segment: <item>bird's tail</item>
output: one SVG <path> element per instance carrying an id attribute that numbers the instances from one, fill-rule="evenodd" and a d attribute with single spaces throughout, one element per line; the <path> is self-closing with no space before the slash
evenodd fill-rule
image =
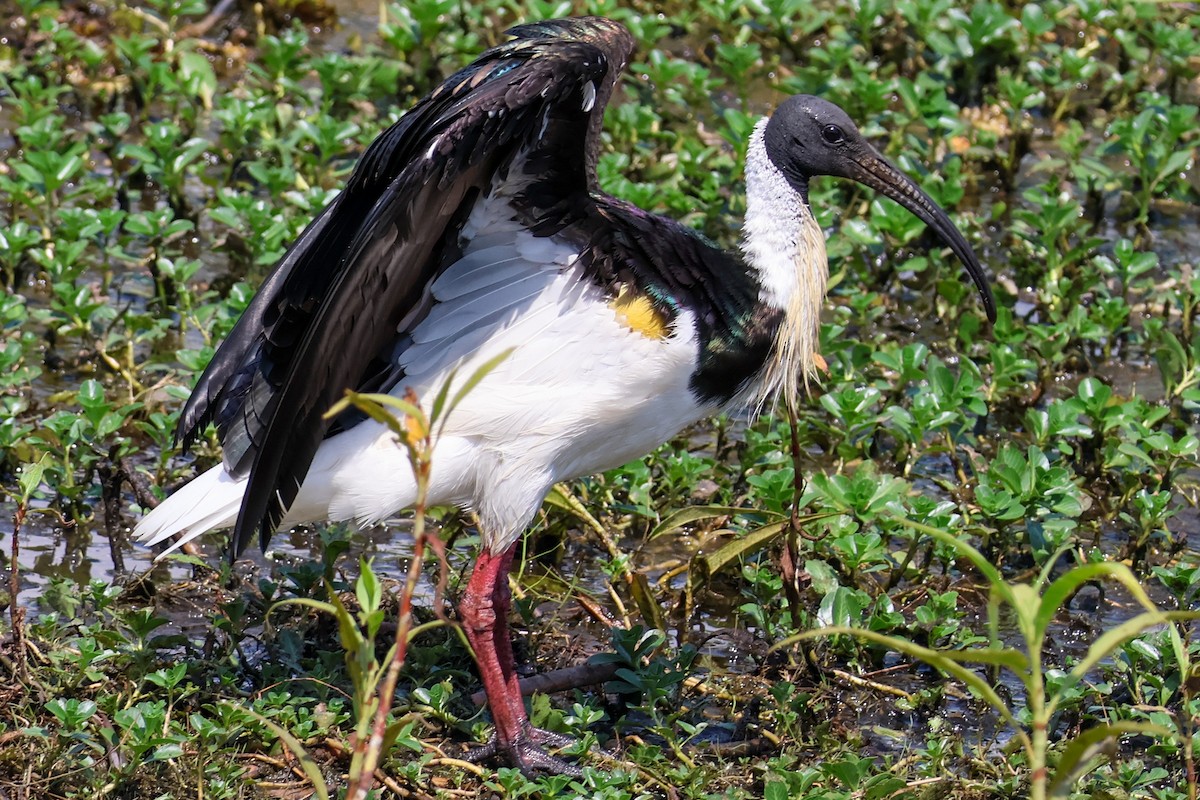
<path id="1" fill-rule="evenodd" d="M 246 487 L 246 481 L 233 478 L 220 464 L 200 475 L 165 500 L 138 523 L 134 532 L 135 538 L 147 545 L 158 544 L 177 534 L 182 534 L 159 558 L 163 557 L 187 542 L 211 530 L 231 526 L 236 520 Z"/>

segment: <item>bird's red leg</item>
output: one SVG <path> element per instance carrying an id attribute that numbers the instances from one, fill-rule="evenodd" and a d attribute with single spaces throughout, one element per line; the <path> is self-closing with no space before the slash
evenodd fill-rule
<path id="1" fill-rule="evenodd" d="M 512 689 L 516 684 L 515 665 L 511 644 L 507 635 L 507 613 L 511 603 L 507 577 L 514 553 L 511 549 L 497 557 L 485 551 L 480 554 L 459 605 L 460 614 L 469 640 L 475 652 L 476 659 L 495 724 L 497 737 L 501 745 L 515 741 L 522 730 L 527 718 L 518 690 L 514 698 Z"/>
<path id="2" fill-rule="evenodd" d="M 511 597 L 507 578 L 517 545 L 498 555 L 493 555 L 484 550 L 477 561 L 459 606 L 465 631 L 474 651 L 495 726 L 495 733 L 491 743 L 469 754 L 473 761 L 498 754 L 527 774 L 538 770 L 559 773 L 580 774 L 579 768 L 546 753 L 542 745 L 564 745 L 572 741 L 567 737 L 533 728 L 529 722 L 519 688 L 507 620 Z"/>

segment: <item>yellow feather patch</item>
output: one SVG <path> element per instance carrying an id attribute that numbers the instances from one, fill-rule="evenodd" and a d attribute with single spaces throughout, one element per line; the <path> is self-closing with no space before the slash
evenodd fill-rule
<path id="1" fill-rule="evenodd" d="M 618 320 L 632 330 L 648 338 L 657 339 L 665 339 L 669 334 L 668 318 L 663 311 L 655 306 L 648 296 L 638 292 L 628 285 L 623 285 L 616 297 L 609 300 L 609 305 L 615 312 Z"/>

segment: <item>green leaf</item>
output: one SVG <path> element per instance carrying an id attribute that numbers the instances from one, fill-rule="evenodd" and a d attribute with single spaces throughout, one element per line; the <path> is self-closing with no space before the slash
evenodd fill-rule
<path id="1" fill-rule="evenodd" d="M 1036 590 L 1029 584 L 1007 584 L 1012 597 L 1012 612 L 1016 615 L 1019 628 L 1032 655 L 1036 658 L 1040 650 L 1039 644 L 1044 633 L 1037 630 L 1036 621 L 1041 602 Z"/>
<path id="2" fill-rule="evenodd" d="M 457 373 L 457 370 L 452 370 L 439 387 L 430 406 L 429 420 L 434 423 L 442 417 L 450 390 L 452 384 Z"/>
<path id="3" fill-rule="evenodd" d="M 33 464 L 22 465 L 18 481 L 21 493 L 21 503 L 27 505 L 33 494 L 41 484 L 46 471 L 51 466 L 50 453 L 43 453 L 39 460 Z"/>
<path id="4" fill-rule="evenodd" d="M 501 363 L 509 357 L 515 348 L 508 348 L 482 364 L 467 380 L 464 384 L 454 395 L 441 421 L 441 425 L 445 426 L 445 421 L 460 403 L 481 381 Z"/>
<path id="5" fill-rule="evenodd" d="M 185 752 L 182 746 L 176 743 L 168 743 L 156 747 L 148 759 L 148 761 L 160 761 L 173 759 L 181 757 Z"/>
<path id="6" fill-rule="evenodd" d="M 364 557 L 360 557 L 360 573 L 356 585 L 356 596 L 363 612 L 368 614 L 379 609 L 382 597 L 382 589 L 381 584 L 372 569 L 370 560 Z"/>
<path id="7" fill-rule="evenodd" d="M 762 527 L 732 541 L 713 552 L 696 554 L 691 560 L 689 580 L 693 585 L 698 585 L 732 562 L 760 550 L 772 542 L 785 531 L 789 523 L 785 520 Z"/>
<path id="8" fill-rule="evenodd" d="M 217 79 L 212 65 L 204 54 L 189 50 L 178 51 L 179 71 L 180 76 L 199 97 L 203 106 L 207 110 L 212 108 L 212 99 L 218 87 Z"/>
<path id="9" fill-rule="evenodd" d="M 83 164 L 83 160 L 77 155 L 73 154 L 67 158 L 62 160 L 54 176 L 58 185 L 64 184 Z"/>
<path id="10" fill-rule="evenodd" d="M 199 138 L 193 138 L 184 143 L 182 151 L 176 154 L 171 160 L 171 171 L 176 174 L 182 174 L 188 165 L 197 160 L 208 149 L 208 142 Z"/>
<path id="11" fill-rule="evenodd" d="M 1189 148 L 1185 148 L 1171 153 L 1164 162 L 1156 174 L 1156 182 L 1172 176 L 1173 174 L 1186 171 L 1192 159 L 1193 151 Z"/>
<path id="12" fill-rule="evenodd" d="M 121 429 L 128 415 L 118 412 L 109 412 L 102 417 L 96 427 L 96 437 L 101 439 L 107 437 Z"/>
<path id="13" fill-rule="evenodd" d="M 327 591 L 330 601 L 327 605 L 332 606 L 334 614 L 338 622 L 339 635 L 343 648 L 349 654 L 359 653 L 363 648 L 365 640 L 356 621 L 332 587 L 327 586 Z"/>
<path id="14" fill-rule="evenodd" d="M 398 412 L 402 416 L 416 421 L 422 435 L 428 434 L 428 421 L 422 410 L 417 406 L 405 400 L 386 394 L 375 393 L 363 394 L 347 390 L 346 396 L 335 404 L 324 416 L 327 420 L 334 417 L 353 406 L 401 437 L 402 441 L 407 441 L 407 435 L 400 418 L 385 409 L 390 408 Z"/>
<path id="15" fill-rule="evenodd" d="M 663 614 L 662 609 L 655 597 L 648 579 L 644 573 L 634 571 L 629 587 L 639 611 L 646 623 L 658 630 L 665 630 L 669 629 Z"/>
<path id="16" fill-rule="evenodd" d="M 1131 572 L 1122 564 L 1111 562 L 1100 562 L 1080 565 L 1071 569 L 1052 582 L 1045 590 L 1041 598 L 1034 623 L 1039 641 L 1043 638 L 1050 623 L 1066 601 L 1084 584 L 1107 577 L 1116 577 L 1116 573 L 1125 573 L 1137 583 Z"/>
<path id="17" fill-rule="evenodd" d="M 424 747 L 422 743 L 413 733 L 415 722 L 406 719 L 402 719 L 393 722 L 386 727 L 380 753 L 387 753 L 393 745 L 398 744 L 416 753 L 424 753 Z"/>
<path id="18" fill-rule="evenodd" d="M 329 796 L 328 788 L 317 764 L 309 755 L 299 740 L 275 722 L 260 714 L 251 708 L 236 705 L 227 701 L 220 701 L 223 706 L 248 714 L 273 732 L 293 754 L 299 762 L 301 767 L 313 786 L 314 794 L 318 800 L 328 800 Z"/>
<path id="19" fill-rule="evenodd" d="M 402 399 L 386 394 L 363 394 L 348 392 L 348 397 L 351 403 L 370 415 L 378 421 L 387 422 L 389 415 L 380 413 L 384 407 L 390 407 L 404 416 L 423 421 L 425 415 L 419 406 Z M 400 432 L 393 417 L 390 427 Z"/>
<path id="20" fill-rule="evenodd" d="M 860 591 L 842 586 L 836 586 L 823 597 L 818 609 L 818 617 L 826 626 L 850 626 L 861 619 L 862 611 L 869 603 L 869 599 Z"/>
<path id="21" fill-rule="evenodd" d="M 1073 668 L 1064 682 L 1058 687 L 1058 693 L 1047 703 L 1047 714 L 1053 713 L 1063 692 L 1082 680 L 1089 672 L 1125 642 L 1151 627 L 1177 621 L 1184 621 L 1200 619 L 1200 612 L 1168 611 L 1152 611 L 1139 614 L 1105 633 L 1093 642 L 1084 657 Z"/>
<path id="22" fill-rule="evenodd" d="M 1030 663 L 1025 654 L 1011 648 L 997 647 L 957 650 L 946 650 L 938 651 L 947 658 L 960 663 L 1004 667 L 1020 675 L 1028 671 Z"/>
<path id="23" fill-rule="evenodd" d="M 77 394 L 77 401 L 85 408 L 97 408 L 105 405 L 105 395 L 103 386 L 99 381 L 92 379 L 88 379 L 81 384 Z"/>
<path id="24" fill-rule="evenodd" d="M 650 531 L 645 539 L 652 540 L 663 535 L 674 532 L 696 521 L 725 516 L 733 516 L 739 514 L 745 514 L 756 515 L 765 514 L 769 517 L 779 519 L 782 515 L 774 512 L 720 505 L 695 505 L 680 509 L 670 514 Z"/>
<path id="25" fill-rule="evenodd" d="M 764 800 L 788 800 L 791 796 L 787 783 L 777 780 L 768 782 L 765 787 L 764 794 Z"/>
<path id="26" fill-rule="evenodd" d="M 24 182 L 35 185 L 43 183 L 42 173 L 32 165 L 21 162 L 17 162 L 11 165 Z"/>
<path id="27" fill-rule="evenodd" d="M 1073 784 L 1081 777 L 1081 773 L 1087 762 L 1103 751 L 1101 745 L 1111 739 L 1130 734 L 1156 736 L 1166 738 L 1171 736 L 1171 732 L 1163 727 L 1151 724 L 1131 721 L 1120 721 L 1108 724 L 1101 724 L 1083 731 L 1072 739 L 1060 757 L 1054 777 L 1049 786 L 1049 797 L 1067 797 Z"/>

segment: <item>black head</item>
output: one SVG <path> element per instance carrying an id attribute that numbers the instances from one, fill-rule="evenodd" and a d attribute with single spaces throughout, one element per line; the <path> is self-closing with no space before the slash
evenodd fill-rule
<path id="1" fill-rule="evenodd" d="M 764 133 L 764 145 L 767 156 L 798 192 L 807 198 L 809 178 L 823 175 L 849 178 L 881 192 L 905 207 L 932 228 L 963 264 L 978 290 L 989 319 L 995 321 L 995 302 L 983 270 L 972 249 L 944 211 L 912 180 L 876 151 L 862 136 L 848 115 L 838 106 L 815 96 L 795 95 L 779 106 L 769 120 Z"/>

